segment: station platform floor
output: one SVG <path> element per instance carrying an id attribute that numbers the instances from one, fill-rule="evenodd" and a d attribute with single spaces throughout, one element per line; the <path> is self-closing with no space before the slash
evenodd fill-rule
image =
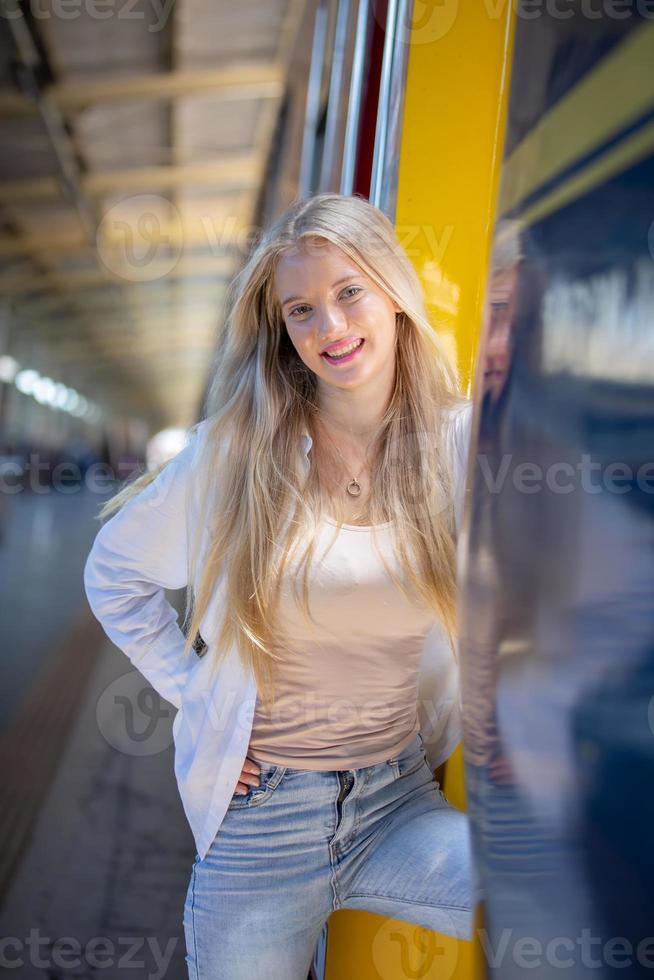
<path id="1" fill-rule="evenodd" d="M 196 848 L 176 788 L 173 765 L 172 722 L 176 711 L 154 693 L 121 652 L 111 644 L 87 607 L 82 580 L 83 565 L 98 524 L 91 519 L 100 504 L 97 496 L 18 495 L 11 503 L 0 547 L 0 630 L 1 642 L 0 762 L 4 781 L 0 793 L 0 933 L 4 947 L 0 973 L 22 980 L 105 977 L 178 980 L 187 977 L 183 931 L 183 906 Z"/>

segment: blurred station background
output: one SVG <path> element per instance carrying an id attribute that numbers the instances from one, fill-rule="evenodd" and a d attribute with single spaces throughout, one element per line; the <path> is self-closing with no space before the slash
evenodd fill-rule
<path id="1" fill-rule="evenodd" d="M 323 190 L 363 194 L 388 214 L 419 273 L 434 324 L 452 348 L 466 393 L 475 400 L 475 444 L 494 465 L 507 456 L 532 464 L 576 467 L 580 457 L 630 466 L 632 495 L 606 488 L 567 495 L 519 493 L 510 480 L 493 492 L 471 458 L 462 576 L 462 656 L 467 736 L 444 770 L 443 786 L 452 802 L 470 811 L 484 895 L 477 918 L 488 944 L 457 942 L 361 911 L 340 910 L 332 916 L 316 952 L 312 977 L 333 980 L 522 976 L 525 952 L 497 953 L 506 928 L 542 945 L 534 977 L 559 976 L 562 956 L 587 928 L 632 943 L 632 976 L 648 975 L 638 945 L 651 921 L 654 734 L 651 585 L 652 495 L 636 475 L 647 464 L 654 416 L 652 395 L 654 14 L 645 3 L 569 2 L 536 4 L 405 0 L 0 0 L 0 670 L 0 932 L 6 944 L 0 972 L 27 978 L 95 977 L 84 948 L 92 936 L 114 943 L 113 976 L 185 977 L 182 908 L 194 849 L 173 776 L 172 709 L 152 698 L 86 608 L 81 576 L 102 502 L 124 479 L 180 450 L 187 430 L 200 416 L 226 289 L 260 231 L 295 198 Z M 608 953 L 597 968 L 574 959 L 572 975 L 613 976 Z M 131 961 L 116 967 L 124 936 L 143 937 Z M 75 965 L 60 952 L 66 936 L 83 950 Z M 604 783 L 617 775 L 622 812 Z M 37 929 L 41 959 L 27 941 Z M 131 699 L 134 717 L 115 707 Z"/>

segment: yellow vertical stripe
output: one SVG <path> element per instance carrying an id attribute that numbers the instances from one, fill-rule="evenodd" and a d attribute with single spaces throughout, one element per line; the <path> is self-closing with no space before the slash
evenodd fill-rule
<path id="1" fill-rule="evenodd" d="M 489 17 L 484 4 L 451 0 L 422 0 L 414 5 L 401 147 L 396 225 L 398 234 L 421 278 L 433 323 L 453 349 L 465 389 L 469 390 L 478 342 L 483 297 L 501 159 L 512 35 L 511 4 L 505 4 L 502 16 Z M 341 910 L 330 917 L 326 980 L 402 980 L 417 975 L 423 980 L 477 980 L 484 976 L 482 954 L 476 944 L 439 935 L 414 925 L 361 911 Z M 463 771 L 460 750 L 447 770 L 445 785 L 454 803 L 464 804 Z"/>
<path id="2" fill-rule="evenodd" d="M 432 0 L 415 5 L 422 11 L 421 25 L 411 46 L 408 69 L 396 225 L 423 282 L 432 321 L 455 353 L 464 387 L 469 392 L 474 367 L 503 144 L 512 38 L 512 4 L 505 4 L 501 16 L 489 17 L 484 3 L 458 3 L 454 0 Z M 448 11 L 457 11 L 448 30 L 430 41 L 427 24 L 447 26 Z"/>

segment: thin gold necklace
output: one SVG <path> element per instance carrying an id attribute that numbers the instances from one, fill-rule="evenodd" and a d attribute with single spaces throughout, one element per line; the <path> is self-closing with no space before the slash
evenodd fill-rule
<path id="1" fill-rule="evenodd" d="M 346 492 L 352 497 L 358 497 L 361 493 L 361 486 L 356 475 L 350 480 L 345 487 Z M 327 428 L 323 425 L 325 433 L 336 450 L 341 459 L 345 463 L 346 470 L 349 469 L 348 464 L 342 455 L 338 447 L 329 434 Z M 374 434 L 368 445 L 364 457 L 364 470 L 367 462 L 368 452 L 372 443 L 376 437 Z"/>

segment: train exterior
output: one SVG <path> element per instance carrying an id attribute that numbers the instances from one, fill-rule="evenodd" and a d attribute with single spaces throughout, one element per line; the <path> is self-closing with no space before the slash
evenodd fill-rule
<path id="1" fill-rule="evenodd" d="M 484 328 L 476 378 L 476 459 L 471 460 L 462 646 L 467 789 L 483 892 L 487 974 L 500 978 L 577 976 L 649 976 L 654 965 L 654 896 L 651 829 L 654 825 L 654 618 L 652 607 L 654 352 L 651 327 L 654 295 L 654 75 L 654 22 L 634 5 L 620 17 L 570 4 L 570 16 L 516 17 L 511 90 Z"/>
<path id="2" fill-rule="evenodd" d="M 470 811 L 480 883 L 476 941 L 458 942 L 363 912 L 342 910 L 332 917 L 313 971 L 329 980 L 416 976 L 456 978 L 538 976 L 604 976 L 623 964 L 640 976 L 653 965 L 654 900 L 648 830 L 653 824 L 654 735 L 651 580 L 653 474 L 651 317 L 654 234 L 653 101 L 654 15 L 638 4 L 552 4 L 362 3 L 318 3 L 306 17 L 303 67 L 308 86 L 287 104 L 261 207 L 262 223 L 299 191 L 338 190 L 365 194 L 391 217 L 423 283 L 433 324 L 449 342 L 475 409 L 475 443 L 469 466 L 467 515 L 462 547 L 460 652 L 465 716 L 464 746 L 448 762 L 442 783 L 450 799 Z"/>

